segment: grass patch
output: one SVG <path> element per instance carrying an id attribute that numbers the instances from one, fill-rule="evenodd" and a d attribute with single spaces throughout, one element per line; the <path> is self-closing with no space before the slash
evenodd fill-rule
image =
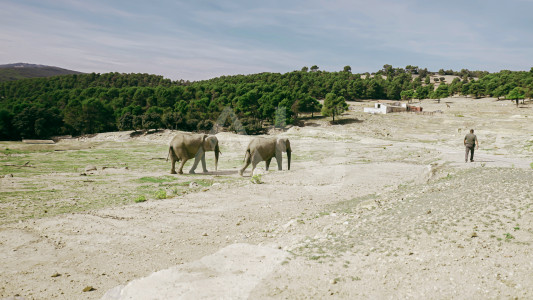
<path id="1" fill-rule="evenodd" d="M 515 238 L 514 237 L 514 236 L 509 233 L 505 233 L 504 236 L 506 241 L 508 241 Z"/>
<path id="2" fill-rule="evenodd" d="M 0 175 L 13 174 L 9 179 L 2 179 L 1 195 L 0 225 L 22 220 L 52 216 L 67 213 L 73 213 L 113 206 L 142 202 L 143 198 L 137 195 L 155 195 L 162 185 L 171 185 L 180 177 L 167 176 L 170 164 L 164 160 L 168 148 L 164 145 L 156 145 L 138 141 L 122 142 L 71 142 L 52 144 L 25 144 L 21 142 L 0 142 Z M 88 165 L 94 165 L 99 171 L 91 174 L 84 171 Z M 176 189 L 176 193 L 180 193 L 182 189 Z M 212 181 L 203 183 L 211 185 Z M 145 201 L 150 196 L 144 196 Z M 153 176 L 154 171 L 159 175 Z"/>
<path id="3" fill-rule="evenodd" d="M 196 180 L 186 181 L 178 183 L 177 185 L 182 186 L 188 186 L 193 182 L 201 186 L 206 187 L 213 185 L 214 181 L 215 180 L 209 179 L 198 179 Z"/>
<path id="4" fill-rule="evenodd" d="M 143 177 L 138 179 L 137 181 L 143 183 L 163 183 L 170 182 L 178 180 L 178 178 L 173 176 L 165 175 L 166 176 L 156 177 Z"/>
<path id="5" fill-rule="evenodd" d="M 318 255 L 314 255 L 312 256 L 308 259 L 313 260 L 321 260 L 319 259 L 324 258 L 324 256 Z"/>

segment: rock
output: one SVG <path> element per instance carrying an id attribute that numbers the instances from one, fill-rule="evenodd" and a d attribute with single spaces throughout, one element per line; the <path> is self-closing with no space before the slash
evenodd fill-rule
<path id="1" fill-rule="evenodd" d="M 13 174 L 8 174 L 3 177 L 7 178 L 12 178 L 13 176 Z"/>
<path id="2" fill-rule="evenodd" d="M 95 171 L 97 170 L 96 166 L 90 165 L 89 165 L 85 167 L 85 172 Z"/>
<path id="3" fill-rule="evenodd" d="M 57 277 L 61 276 L 61 274 L 56 272 L 57 273 L 55 273 L 52 275 L 50 276 L 54 278 Z"/>
<path id="4" fill-rule="evenodd" d="M 86 286 L 83 290 L 83 292 L 88 292 L 96 290 L 96 289 L 91 286 Z"/>

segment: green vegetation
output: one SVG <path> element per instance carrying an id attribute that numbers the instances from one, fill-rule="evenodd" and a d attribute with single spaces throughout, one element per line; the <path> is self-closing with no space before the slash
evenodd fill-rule
<path id="1" fill-rule="evenodd" d="M 457 94 L 468 95 L 475 97 L 489 96 L 496 97 L 531 97 L 533 86 L 533 72 L 503 71 L 491 74 L 487 72 L 463 70 L 459 72 L 444 71 L 445 75 L 460 76 L 450 83 L 443 83 L 441 79 L 437 88 L 428 80 L 431 73 L 415 66 L 408 66 L 404 69 L 385 65 L 383 69 L 373 74 L 352 74 L 349 65 L 339 72 L 323 72 L 316 66 L 283 74 L 275 73 L 264 73 L 248 75 L 225 76 L 197 82 L 173 81 L 157 75 L 108 73 L 104 74 L 78 74 L 0 82 L 0 140 L 16 140 L 22 138 L 47 138 L 57 135 L 79 135 L 107 131 L 169 128 L 190 131 L 208 131 L 217 122 L 231 130 L 239 132 L 258 133 L 267 125 L 292 124 L 304 114 L 321 112 L 334 118 L 346 108 L 345 101 L 354 101 L 362 99 L 388 99 L 439 98 Z M 224 110 L 228 107 L 235 113 L 241 124 L 230 124 L 229 120 L 218 120 Z M 323 109 L 318 99 L 325 99 Z"/>
<path id="2" fill-rule="evenodd" d="M 252 176 L 251 181 L 254 184 L 261 184 L 264 182 L 261 179 L 261 174 L 257 174 Z"/>
<path id="3" fill-rule="evenodd" d="M 146 201 L 146 197 L 142 195 L 137 197 L 134 200 L 135 203 L 139 203 L 144 202 Z"/>
<path id="4" fill-rule="evenodd" d="M 167 194 L 165 190 L 162 189 L 158 190 L 155 194 L 155 198 L 158 199 L 165 199 L 167 198 Z"/>
<path id="5" fill-rule="evenodd" d="M 0 142 L 0 149 L 2 160 L 0 167 L 0 176 L 10 176 L 2 179 L 0 224 L 67 213 L 81 212 L 101 208 L 142 202 L 151 199 L 163 199 L 181 195 L 211 186 L 216 182 L 221 183 L 228 182 L 237 183 L 247 179 L 218 176 L 211 178 L 202 178 L 200 174 L 194 177 L 163 175 L 169 171 L 170 163 L 160 159 L 150 159 L 164 156 L 168 150 L 166 145 L 153 144 L 148 147 L 144 142 L 117 142 L 62 143 L 45 145 L 16 142 Z M 97 166 L 97 171 L 86 172 L 85 168 L 89 165 Z M 190 188 L 191 178 L 199 185 L 195 188 Z"/>
<path id="6" fill-rule="evenodd" d="M 328 93 L 324 101 L 324 104 L 321 111 L 323 115 L 328 116 L 332 116 L 333 122 L 335 122 L 335 117 L 337 114 L 337 116 L 341 114 L 348 109 L 348 105 L 346 102 L 345 98 L 342 96 L 337 96 L 333 93 Z"/>
<path id="7" fill-rule="evenodd" d="M 519 99 L 524 99 L 526 94 L 526 92 L 523 88 L 519 87 L 515 87 L 510 91 L 509 92 L 506 96 L 507 99 L 513 100 L 517 101 L 517 105 Z"/>
<path id="8" fill-rule="evenodd" d="M 177 180 L 178 180 L 178 178 L 174 176 L 175 177 L 167 175 L 166 176 L 156 177 L 143 177 L 137 180 L 142 183 L 144 182 L 153 183 L 160 183 L 171 182 Z"/>

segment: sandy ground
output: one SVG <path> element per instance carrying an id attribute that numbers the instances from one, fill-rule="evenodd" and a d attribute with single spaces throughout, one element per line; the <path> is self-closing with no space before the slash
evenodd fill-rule
<path id="1" fill-rule="evenodd" d="M 8 222 L 0 226 L 0 296 L 9 299 L 155 299 L 179 298 L 258 299 L 343 298 L 347 299 L 390 298 L 442 299 L 533 298 L 533 104 L 516 106 L 510 102 L 485 99 L 447 98 L 438 103 L 428 100 L 422 102 L 425 111 L 443 111 L 432 115 L 407 114 L 369 115 L 362 113 L 362 106 L 373 106 L 371 102 L 353 103 L 338 125 L 331 125 L 324 119 L 308 119 L 305 127 L 293 127 L 279 134 L 290 138 L 294 153 L 291 170 L 277 171 L 275 161 L 268 172 L 260 168 L 262 184 L 252 184 L 248 168 L 243 179 L 238 176 L 235 165 L 208 174 L 180 175 L 192 180 L 225 176 L 236 180 L 216 184 L 169 199 L 97 209 L 48 217 Z M 222 153 L 221 159 L 240 159 L 251 137 L 219 132 Z M 474 163 L 464 163 L 463 137 L 469 128 L 474 128 L 481 144 Z M 124 133 L 107 133 L 91 137 L 91 141 L 122 142 L 133 139 Z M 134 138 L 140 142 L 164 145 L 171 139 L 172 132 Z M 16 187 L 14 179 L 2 178 L 2 190 Z M 169 174 L 170 163 L 148 174 Z"/>

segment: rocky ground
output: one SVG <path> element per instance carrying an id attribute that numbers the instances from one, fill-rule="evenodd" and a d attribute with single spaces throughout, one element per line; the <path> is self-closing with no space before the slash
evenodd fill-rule
<path id="1" fill-rule="evenodd" d="M 1 169 L 0 270 L 0 297 L 22 299 L 230 298 L 424 298 L 444 299 L 533 298 L 533 188 L 533 104 L 516 106 L 510 102 L 484 99 L 447 98 L 438 103 L 427 99 L 421 104 L 425 111 L 441 111 L 431 115 L 413 114 L 365 115 L 361 109 L 373 103 L 354 103 L 336 126 L 325 119 L 306 119 L 303 126 L 276 133 L 290 138 L 294 153 L 290 171 L 278 171 L 274 161 L 269 172 L 259 169 L 261 184 L 253 184 L 248 170 L 242 178 L 237 172 L 250 136 L 218 133 L 222 152 L 219 170 L 205 174 L 169 176 L 170 163 L 165 161 L 167 144 L 174 133 L 168 131 L 147 135 L 110 133 L 56 143 L 54 152 L 4 152 L 0 164 L 22 166 L 27 158 L 33 168 L 19 167 L 11 178 L 11 169 Z M 474 163 L 464 163 L 463 136 L 470 128 L 474 128 L 481 144 Z M 150 187 L 145 178 L 167 179 L 152 186 L 167 191 L 165 199 L 148 198 L 145 202 L 135 203 L 130 199 Z M 66 166 L 55 172 L 44 167 L 46 156 L 52 165 L 61 158 Z M 97 170 L 85 171 L 86 153 L 90 153 Z M 29 193 L 30 186 L 38 186 L 42 193 Z M 26 149 L 19 145 L 5 144 L 13 149 Z M 208 168 L 212 170 L 212 159 L 208 153 Z M 116 162 L 117 154 L 127 163 Z"/>

